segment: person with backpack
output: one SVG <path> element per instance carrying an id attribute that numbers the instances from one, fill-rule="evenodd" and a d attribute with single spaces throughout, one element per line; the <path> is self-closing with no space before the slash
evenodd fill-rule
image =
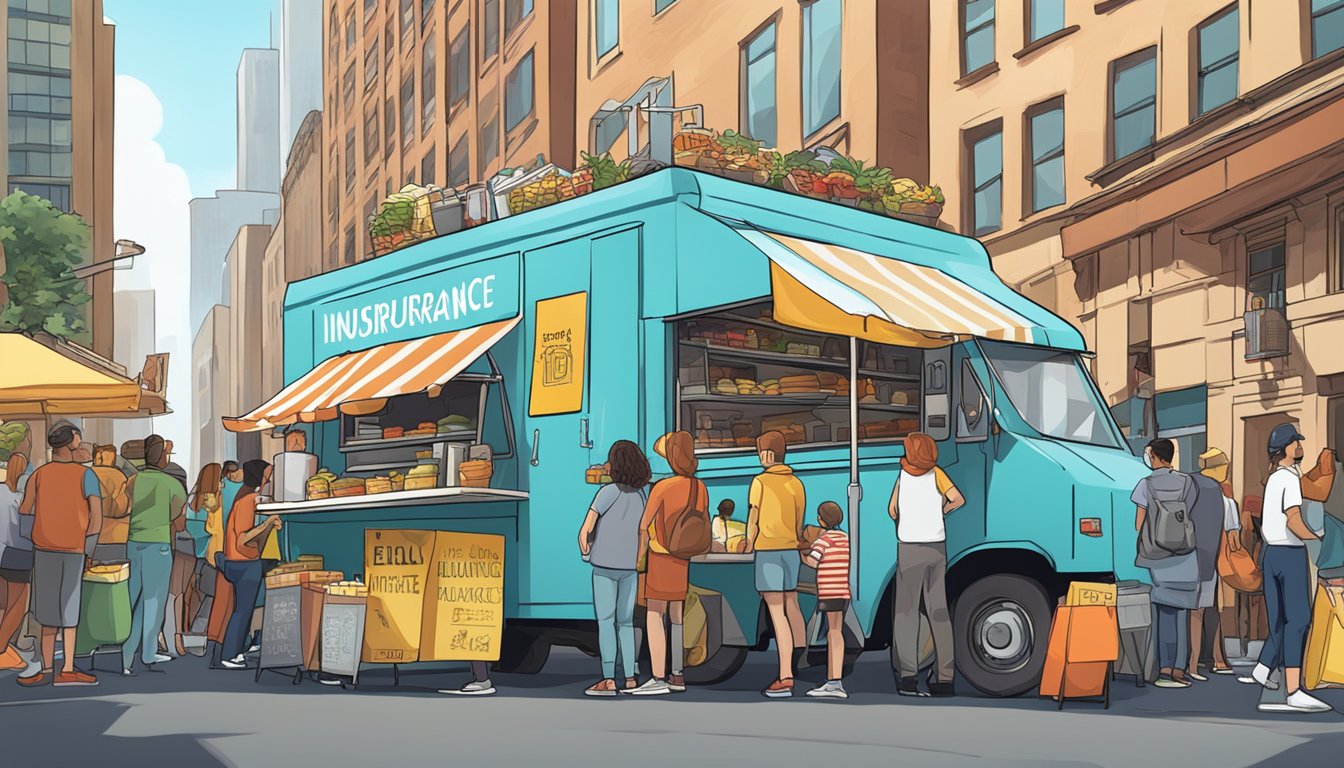
<path id="1" fill-rule="evenodd" d="M 1188 674 L 1190 647 L 1190 611 L 1198 606 L 1200 572 L 1194 524 L 1192 517 L 1199 491 L 1192 477 L 1174 469 L 1175 445 L 1170 439 L 1155 439 L 1145 447 L 1145 460 L 1153 472 L 1137 484 L 1130 498 L 1136 507 L 1136 529 L 1139 533 L 1138 550 L 1135 565 L 1149 569 L 1153 586 L 1151 598 L 1157 612 L 1156 639 L 1160 671 L 1155 686 L 1165 688 L 1187 688 L 1191 685 Z"/>
<path id="2" fill-rule="evenodd" d="M 699 466 L 690 432 L 678 431 L 662 436 L 655 444 L 654 451 L 667 461 L 674 475 L 655 484 L 650 493 L 638 530 L 642 569 L 645 575 L 643 593 L 647 606 L 645 632 L 649 647 L 652 678 L 627 693 L 638 696 L 664 695 L 685 690 L 684 671 L 683 607 L 689 588 L 689 560 L 709 551 L 712 538 L 706 486 L 694 476 Z M 668 676 L 669 643 L 671 648 L 671 672 Z M 664 623 L 665 617 L 671 621 L 670 633 Z"/>
<path id="3" fill-rule="evenodd" d="M 779 660 L 778 677 L 761 693 L 768 698 L 788 698 L 792 696 L 795 649 L 805 645 L 804 625 L 797 595 L 798 579 L 801 562 L 800 548 L 804 546 L 803 525 L 806 497 L 803 484 L 785 463 L 787 444 L 784 435 L 777 431 L 767 431 L 758 437 L 756 445 L 759 459 L 764 471 L 754 478 L 749 489 L 749 513 L 746 531 L 747 551 L 754 553 L 755 585 L 767 607 L 773 629 Z"/>
<path id="4" fill-rule="evenodd" d="M 637 566 L 640 522 L 643 518 L 647 504 L 647 487 L 651 474 L 649 463 L 642 450 L 633 442 L 622 440 L 611 445 L 608 456 L 612 482 L 602 486 L 591 503 L 580 530 L 578 542 L 581 553 L 593 568 L 592 584 L 603 678 L 584 692 L 590 697 L 615 697 L 618 693 L 616 663 L 619 652 L 623 675 L 621 681 L 625 690 L 636 688 L 636 649 L 633 620 L 638 582 Z"/>
<path id="5" fill-rule="evenodd" d="M 1269 712 L 1323 712 L 1332 710 L 1329 705 L 1307 693 L 1300 685 L 1307 635 L 1312 617 L 1308 558 L 1304 542 L 1320 538 L 1303 519 L 1302 479 L 1299 468 L 1304 455 L 1303 437 L 1291 423 L 1278 425 L 1271 433 L 1267 446 L 1272 472 L 1265 485 L 1261 532 L 1265 545 L 1261 558 L 1269 633 L 1250 678 L 1271 691 L 1279 688 L 1278 670 L 1283 667 L 1284 703 L 1261 703 L 1258 709 Z"/>

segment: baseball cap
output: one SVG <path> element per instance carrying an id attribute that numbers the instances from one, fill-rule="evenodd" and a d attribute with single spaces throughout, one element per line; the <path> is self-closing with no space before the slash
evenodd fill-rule
<path id="1" fill-rule="evenodd" d="M 1290 423 L 1284 423 L 1274 428 L 1268 440 L 1268 454 L 1273 454 L 1284 449 L 1293 442 L 1305 440 L 1304 436 L 1299 433 L 1294 425 Z"/>

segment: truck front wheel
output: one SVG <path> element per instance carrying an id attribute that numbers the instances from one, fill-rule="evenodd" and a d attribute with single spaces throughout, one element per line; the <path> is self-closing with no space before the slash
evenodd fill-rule
<path id="1" fill-rule="evenodd" d="M 1016 696 L 1037 688 L 1044 665 L 1052 613 L 1046 592 L 1036 581 L 1022 576 L 1005 574 L 984 577 L 970 585 L 957 599 L 954 620 L 954 645 L 958 671 L 964 679 L 986 695 L 997 697 Z"/>

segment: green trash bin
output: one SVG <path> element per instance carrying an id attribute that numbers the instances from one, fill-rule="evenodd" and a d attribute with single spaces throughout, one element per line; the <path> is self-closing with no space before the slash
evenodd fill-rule
<path id="1" fill-rule="evenodd" d="M 91 654 L 100 647 L 120 646 L 129 638 L 131 626 L 131 604 L 129 592 L 129 564 L 104 564 L 102 572 L 86 571 L 82 582 L 80 616 L 76 640 L 76 656 L 83 656 Z M 116 572 L 105 572 L 109 566 L 121 566 Z"/>

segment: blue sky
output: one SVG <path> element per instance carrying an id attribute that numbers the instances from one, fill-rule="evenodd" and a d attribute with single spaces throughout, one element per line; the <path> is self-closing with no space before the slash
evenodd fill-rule
<path id="1" fill-rule="evenodd" d="M 280 21 L 277 0 L 104 0 L 104 15 L 116 22 L 116 74 L 138 78 L 150 87 L 163 105 L 163 128 L 158 138 L 168 161 L 182 166 L 189 175 L 192 196 L 209 196 L 218 188 L 233 188 L 235 176 L 236 70 L 243 47 L 268 47 L 268 30 L 272 13 L 277 41 Z"/>

